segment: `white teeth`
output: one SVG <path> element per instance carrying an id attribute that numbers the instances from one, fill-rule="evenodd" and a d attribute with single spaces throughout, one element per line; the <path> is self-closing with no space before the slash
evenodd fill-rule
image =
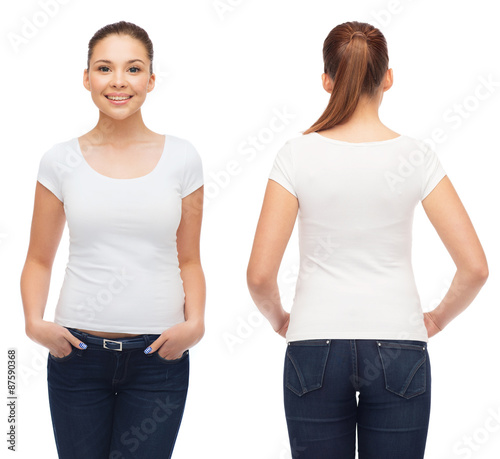
<path id="1" fill-rule="evenodd" d="M 132 96 L 123 97 L 107 96 L 106 96 L 108 99 L 120 101 L 121 100 L 125 100 L 130 98 Z"/>

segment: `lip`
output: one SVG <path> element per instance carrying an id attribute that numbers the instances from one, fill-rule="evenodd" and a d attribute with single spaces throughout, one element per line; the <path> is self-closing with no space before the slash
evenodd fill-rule
<path id="1" fill-rule="evenodd" d="M 108 93 L 104 95 L 106 96 L 110 96 L 121 97 L 132 96 L 132 94 L 126 93 Z"/>
<path id="2" fill-rule="evenodd" d="M 130 100 L 134 97 L 128 94 L 109 94 L 105 96 L 105 97 L 109 102 L 115 105 L 123 105 L 130 101 Z M 117 101 L 109 99 L 106 96 L 122 97 L 129 96 L 130 96 L 128 99 Z"/>

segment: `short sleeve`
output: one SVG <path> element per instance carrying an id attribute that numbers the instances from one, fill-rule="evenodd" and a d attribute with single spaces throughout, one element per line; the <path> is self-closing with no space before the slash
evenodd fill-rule
<path id="1" fill-rule="evenodd" d="M 431 149 L 427 145 L 423 144 L 424 146 L 424 165 L 422 185 L 421 192 L 421 201 L 433 190 L 446 174 L 437 154 Z"/>
<path id="2" fill-rule="evenodd" d="M 293 161 L 290 142 L 288 140 L 277 153 L 268 178 L 273 180 L 280 184 L 292 194 L 297 197 L 294 180 L 295 175 L 294 172 Z"/>
<path id="3" fill-rule="evenodd" d="M 46 151 L 40 159 L 37 177 L 37 181 L 50 190 L 60 201 L 64 202 L 61 183 L 61 176 L 58 172 L 57 168 L 58 164 L 54 156 L 54 150 L 52 147 L 50 150 Z"/>
<path id="4" fill-rule="evenodd" d="M 183 181 L 182 180 L 181 198 L 184 198 L 199 188 L 204 184 L 203 167 L 201 158 L 195 147 L 190 142 L 186 141 L 185 163 Z"/>

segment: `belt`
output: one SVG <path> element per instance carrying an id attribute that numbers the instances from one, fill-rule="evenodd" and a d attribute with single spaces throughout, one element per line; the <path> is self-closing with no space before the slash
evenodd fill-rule
<path id="1" fill-rule="evenodd" d="M 118 338 L 115 340 L 108 339 L 84 333 L 72 328 L 67 329 L 74 335 L 86 343 L 96 345 L 105 349 L 117 351 L 142 348 L 143 349 L 146 347 L 160 335 L 142 335 L 130 338 Z M 148 336 L 149 340 L 146 339 Z"/>

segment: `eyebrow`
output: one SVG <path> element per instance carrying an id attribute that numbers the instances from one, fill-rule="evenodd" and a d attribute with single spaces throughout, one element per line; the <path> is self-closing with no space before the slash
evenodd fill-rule
<path id="1" fill-rule="evenodd" d="M 100 59 L 94 62 L 94 64 L 95 64 L 99 62 L 103 62 L 108 64 L 112 64 L 112 61 L 104 59 Z M 129 64 L 137 61 L 140 62 L 145 65 L 145 63 L 140 59 L 132 59 L 126 62 Z"/>

